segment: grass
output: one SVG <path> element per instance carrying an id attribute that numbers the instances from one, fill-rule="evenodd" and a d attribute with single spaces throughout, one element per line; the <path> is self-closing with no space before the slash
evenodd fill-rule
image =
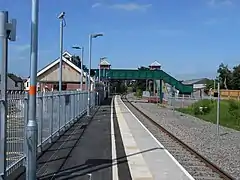
<path id="1" fill-rule="evenodd" d="M 214 100 L 201 100 L 188 107 L 184 108 L 180 108 L 176 109 L 176 110 L 199 118 L 212 123 L 216 124 L 217 114 L 217 102 Z M 239 102 L 235 100 L 224 100 L 220 101 L 220 125 L 237 130 L 240 130 L 240 102 Z M 200 107 L 205 107 L 201 112 Z"/>

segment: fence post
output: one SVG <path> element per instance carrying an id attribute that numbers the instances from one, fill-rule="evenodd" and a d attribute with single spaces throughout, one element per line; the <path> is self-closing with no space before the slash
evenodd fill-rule
<path id="1" fill-rule="evenodd" d="M 84 91 L 82 91 L 81 94 L 81 117 L 83 115 L 84 111 Z"/>
<path id="2" fill-rule="evenodd" d="M 99 92 L 97 92 L 97 99 L 96 97 L 97 101 L 96 99 L 97 105 L 98 107 L 99 105 Z"/>
<path id="3" fill-rule="evenodd" d="M 81 104 L 80 97 L 80 92 L 78 92 L 78 106 L 77 110 L 79 111 L 77 111 L 78 115 L 78 119 L 80 116 L 80 111 L 81 113 L 80 106 L 80 102 Z"/>
<path id="4" fill-rule="evenodd" d="M 59 92 L 58 94 L 59 103 L 58 106 L 58 136 L 60 136 L 61 120 L 61 106 L 62 108 L 61 103 L 61 96 Z"/>
<path id="5" fill-rule="evenodd" d="M 69 111 L 67 114 L 67 105 L 66 100 L 67 102 L 66 98 L 68 98 L 68 107 L 69 105 L 70 101 L 69 103 L 70 99 L 67 91 L 66 93 L 65 91 L 64 96 L 64 101 L 65 99 L 64 104 L 64 114 L 65 112 L 64 117 L 64 123 L 63 121 L 64 126 L 63 127 L 65 132 L 65 127 L 67 116 L 69 115 Z"/>
<path id="6" fill-rule="evenodd" d="M 24 98 L 24 125 L 25 123 L 24 128 L 24 136 L 26 136 L 26 129 L 28 121 L 28 115 L 29 107 L 29 103 L 28 99 L 29 101 L 29 96 L 28 92 L 26 92 Z M 24 138 L 24 151 L 25 157 L 26 158 L 28 153 L 27 140 L 28 139 Z M 27 162 L 25 158 L 24 162 L 25 167 L 27 167 Z"/>
<path id="7" fill-rule="evenodd" d="M 51 110 L 50 114 L 51 112 L 50 123 L 50 134 L 49 143 L 52 143 L 52 139 L 53 129 L 53 117 L 54 119 L 53 112 L 54 105 L 53 98 L 54 92 L 52 91 L 50 96 L 51 102 Z"/>
<path id="8" fill-rule="evenodd" d="M 43 92 L 40 92 L 39 94 L 39 98 L 38 96 L 37 99 L 39 102 L 39 119 L 38 126 L 39 124 L 38 139 L 39 147 L 38 151 L 39 150 L 38 152 L 42 152 L 42 135 L 43 123 L 42 125 L 43 121 Z"/>
<path id="9" fill-rule="evenodd" d="M 73 106 L 74 104 L 73 111 L 74 109 L 73 116 L 73 123 L 76 119 L 75 120 L 76 116 L 76 92 L 74 92 L 73 95 L 74 101 Z"/>
<path id="10" fill-rule="evenodd" d="M 184 106 L 184 99 L 185 97 L 183 93 L 182 100 L 182 109 Z"/>

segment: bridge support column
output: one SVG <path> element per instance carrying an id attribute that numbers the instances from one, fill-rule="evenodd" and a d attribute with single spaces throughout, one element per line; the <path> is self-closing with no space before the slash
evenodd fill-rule
<path id="1" fill-rule="evenodd" d="M 159 95 L 160 103 L 161 105 L 163 101 L 163 97 L 162 86 L 162 80 L 160 80 L 159 91 Z"/>
<path id="2" fill-rule="evenodd" d="M 110 82 L 108 80 L 107 85 L 108 96 L 109 95 L 111 94 L 110 89 Z"/>
<path id="3" fill-rule="evenodd" d="M 156 96 L 156 79 L 153 79 L 153 96 Z"/>

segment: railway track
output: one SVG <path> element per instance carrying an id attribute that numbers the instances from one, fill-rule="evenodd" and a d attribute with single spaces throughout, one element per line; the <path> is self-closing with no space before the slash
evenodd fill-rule
<path id="1" fill-rule="evenodd" d="M 145 118 L 145 122 L 150 123 L 156 129 L 160 132 L 158 137 L 160 137 L 158 139 L 163 145 L 174 157 L 193 177 L 196 180 L 232 180 L 236 179 L 234 178 L 230 175 L 221 169 L 204 157 L 197 152 L 182 141 L 176 137 L 170 132 L 156 122 L 140 110 L 131 102 L 126 98 L 126 95 L 124 95 L 121 97 L 123 101 L 127 106 L 135 115 L 141 119 Z"/>

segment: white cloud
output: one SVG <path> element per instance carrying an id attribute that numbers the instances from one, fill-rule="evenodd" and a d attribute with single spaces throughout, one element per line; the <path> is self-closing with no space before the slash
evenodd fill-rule
<path id="1" fill-rule="evenodd" d="M 143 4 L 131 3 L 127 3 L 115 4 L 107 5 L 100 3 L 96 3 L 92 5 L 92 9 L 93 8 L 99 7 L 104 5 L 105 6 L 109 8 L 122 10 L 129 11 L 145 11 L 149 9 L 152 5 L 153 4 Z"/>
<path id="2" fill-rule="evenodd" d="M 233 1 L 231 0 L 208 0 L 208 5 L 213 7 L 224 6 L 229 6 L 233 5 Z"/>
<path id="3" fill-rule="evenodd" d="M 94 8 L 98 7 L 102 5 L 101 3 L 96 3 L 92 5 L 92 8 Z"/>
<path id="4" fill-rule="evenodd" d="M 115 4 L 110 6 L 111 8 L 124 10 L 129 11 L 137 11 L 135 10 L 141 11 L 145 11 L 151 7 L 153 5 L 151 4 L 143 4 L 131 3 L 127 3 L 125 4 Z"/>

